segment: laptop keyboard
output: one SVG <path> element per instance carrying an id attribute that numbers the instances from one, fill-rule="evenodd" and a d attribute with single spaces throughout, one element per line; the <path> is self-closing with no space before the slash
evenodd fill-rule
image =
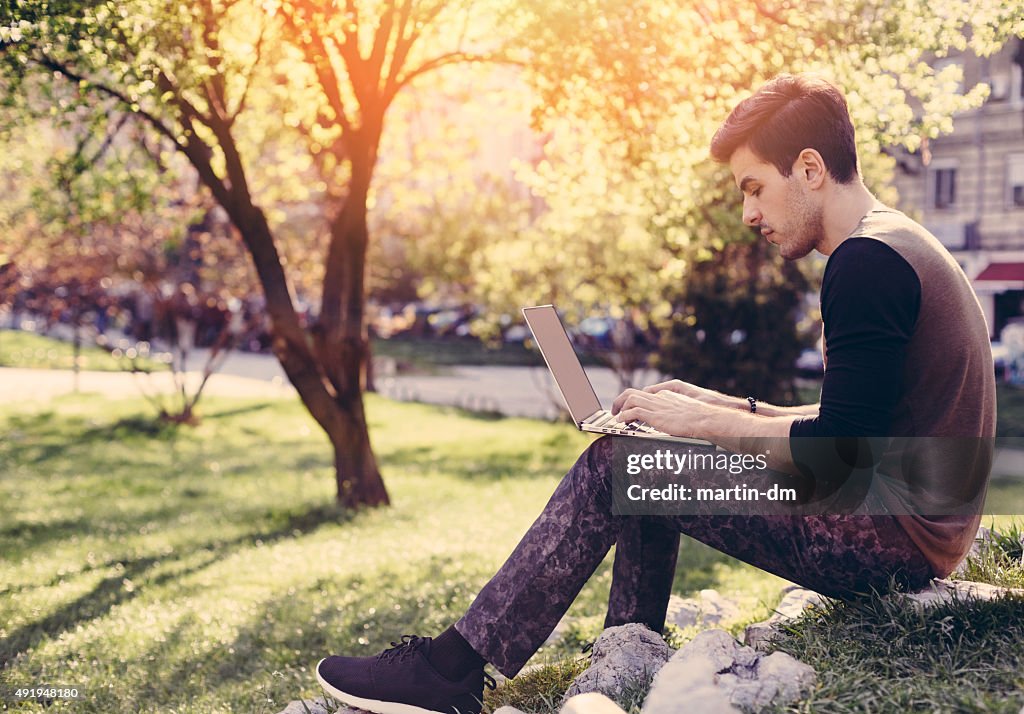
<path id="1" fill-rule="evenodd" d="M 619 421 L 616 417 L 609 412 L 605 411 L 598 414 L 594 421 L 587 421 L 590 425 L 604 429 L 612 429 L 622 432 L 650 433 L 655 434 L 663 433 L 641 421 L 637 420 L 626 422 Z"/>

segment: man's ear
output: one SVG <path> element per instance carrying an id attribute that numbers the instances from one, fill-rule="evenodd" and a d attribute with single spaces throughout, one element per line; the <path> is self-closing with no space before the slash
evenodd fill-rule
<path id="1" fill-rule="evenodd" d="M 793 165 L 793 169 L 811 190 L 816 190 L 823 186 L 827 173 L 827 169 L 823 159 L 817 150 L 808 148 L 801 151 Z"/>

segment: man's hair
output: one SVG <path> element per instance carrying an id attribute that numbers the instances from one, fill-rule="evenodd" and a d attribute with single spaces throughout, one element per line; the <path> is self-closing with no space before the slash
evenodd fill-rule
<path id="1" fill-rule="evenodd" d="M 711 142 L 711 155 L 716 161 L 727 163 L 735 151 L 745 145 L 761 159 L 774 165 L 783 176 L 790 177 L 794 163 L 802 150 L 809 148 L 817 150 L 834 180 L 841 184 L 849 183 L 857 174 L 857 159 L 854 130 L 845 98 L 839 89 L 824 79 L 807 75 L 781 74 L 769 81 L 753 95 L 739 103 L 717 131 Z"/>

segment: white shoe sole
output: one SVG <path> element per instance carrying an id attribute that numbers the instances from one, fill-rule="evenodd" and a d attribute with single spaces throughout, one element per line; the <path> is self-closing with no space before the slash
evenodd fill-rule
<path id="1" fill-rule="evenodd" d="M 316 671 L 317 679 L 324 690 L 334 698 L 347 705 L 379 714 L 445 714 L 438 712 L 408 704 L 370 699 L 355 696 L 342 691 L 331 685 L 320 675 L 319 668 L 324 659 L 317 663 Z"/>

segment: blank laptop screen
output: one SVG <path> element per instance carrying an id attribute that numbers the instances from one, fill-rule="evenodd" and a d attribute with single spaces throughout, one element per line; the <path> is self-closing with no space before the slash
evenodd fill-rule
<path id="1" fill-rule="evenodd" d="M 570 414 L 577 424 L 603 408 L 602 407 L 576 354 L 554 307 L 550 305 L 524 308 L 523 313 L 546 362 L 567 404 Z"/>

